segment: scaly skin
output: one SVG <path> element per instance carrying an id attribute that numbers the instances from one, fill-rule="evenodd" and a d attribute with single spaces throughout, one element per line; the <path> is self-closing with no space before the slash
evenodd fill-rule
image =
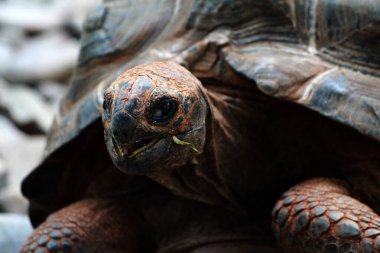
<path id="1" fill-rule="evenodd" d="M 372 252 L 376 253 L 380 252 L 380 217 L 374 211 L 364 204 L 349 196 L 349 190 L 342 181 L 330 179 L 313 179 L 300 184 L 285 192 L 277 203 L 273 210 L 273 226 L 278 241 L 281 247 L 287 252 L 302 253 L 306 252 L 349 253 L 353 252 L 368 253 Z"/>
<path id="2" fill-rule="evenodd" d="M 20 253 L 51 253 L 55 252 L 80 253 L 85 253 L 89 252 L 93 253 L 108 252 L 122 253 L 126 252 L 130 253 L 147 251 L 143 247 L 149 247 L 149 243 L 144 236 L 142 231 L 143 227 L 138 223 L 139 219 L 130 212 L 124 205 L 116 204 L 111 200 L 98 198 L 96 199 L 86 199 L 71 205 L 49 216 L 47 220 L 35 229 L 24 245 Z"/>
<path id="3" fill-rule="evenodd" d="M 177 197 L 160 188 L 153 188 L 154 191 L 134 197 L 118 196 L 111 200 L 100 198 L 86 199 L 71 205 L 53 214 L 35 230 L 23 247 L 20 253 L 112 253 L 208 253 L 212 252 L 225 253 L 249 253 L 253 252 L 270 253 L 279 253 L 272 240 L 268 240 L 267 233 L 262 231 L 261 227 L 251 222 L 250 218 L 236 214 L 214 206 L 203 204 L 199 202 Z"/>

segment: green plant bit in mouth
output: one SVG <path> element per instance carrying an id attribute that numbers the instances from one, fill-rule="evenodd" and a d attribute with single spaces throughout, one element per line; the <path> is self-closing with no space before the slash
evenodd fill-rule
<path id="1" fill-rule="evenodd" d="M 175 143 L 179 145 L 189 145 L 191 148 L 192 149 L 199 154 L 200 152 L 195 146 L 194 144 L 184 141 L 183 141 L 179 139 L 175 136 L 172 137 L 172 138 Z"/>
<path id="2" fill-rule="evenodd" d="M 129 158 L 133 158 L 135 156 L 139 154 L 145 150 L 149 148 L 159 141 L 160 139 L 158 138 L 156 138 L 152 140 L 148 143 L 140 148 L 139 148 L 135 150 L 129 155 L 128 156 Z M 129 153 L 128 151 L 127 153 Z"/>

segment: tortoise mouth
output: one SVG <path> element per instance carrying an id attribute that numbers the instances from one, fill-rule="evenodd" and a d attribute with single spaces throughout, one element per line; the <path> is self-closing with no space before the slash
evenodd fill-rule
<path id="1" fill-rule="evenodd" d="M 112 136 L 112 143 L 114 148 L 114 152 L 116 153 L 119 158 L 127 157 L 129 158 L 133 158 L 137 156 L 143 152 L 147 150 L 156 144 L 161 138 L 158 137 L 154 138 L 148 138 L 139 140 L 131 144 L 119 144 Z"/>

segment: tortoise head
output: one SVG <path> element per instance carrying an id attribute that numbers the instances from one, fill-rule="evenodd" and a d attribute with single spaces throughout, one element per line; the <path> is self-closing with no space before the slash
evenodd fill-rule
<path id="1" fill-rule="evenodd" d="M 200 87 L 200 82 L 186 69 L 172 62 L 152 62 L 154 63 L 140 65 L 125 72 L 116 79 L 105 92 L 102 117 L 104 127 L 105 140 L 108 151 L 116 167 L 128 174 L 139 174 L 144 175 L 158 170 L 175 168 L 183 165 L 201 152 L 205 141 L 207 105 L 206 100 Z"/>

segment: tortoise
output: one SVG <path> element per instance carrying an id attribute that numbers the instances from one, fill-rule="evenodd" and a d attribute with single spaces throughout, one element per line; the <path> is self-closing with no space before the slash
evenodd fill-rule
<path id="1" fill-rule="evenodd" d="M 195 252 L 380 252 L 380 85 L 380 3 L 376 1 L 297 1 L 293 0 L 245 1 L 155 1 L 151 0 L 129 1 L 107 0 L 85 22 L 80 56 L 69 90 L 61 105 L 50 132 L 44 161 L 22 183 L 22 192 L 30 200 L 29 213 L 33 225 L 37 227 L 20 252 Z"/>

